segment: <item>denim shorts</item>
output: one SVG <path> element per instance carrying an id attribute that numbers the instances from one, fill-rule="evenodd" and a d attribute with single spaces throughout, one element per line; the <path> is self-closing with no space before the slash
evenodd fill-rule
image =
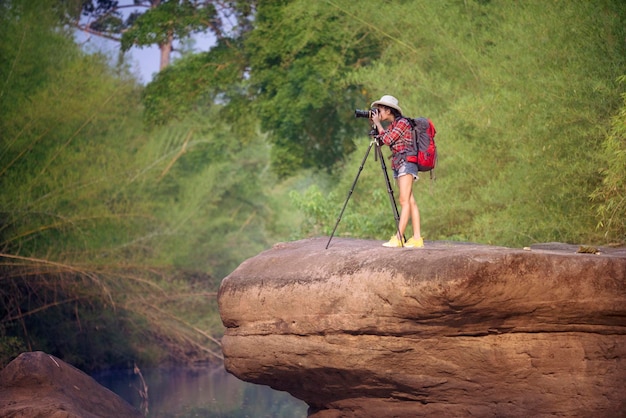
<path id="1" fill-rule="evenodd" d="M 407 162 L 403 162 L 397 169 L 393 169 L 393 174 L 394 180 L 404 175 L 410 174 L 413 175 L 415 181 L 419 179 L 418 174 L 418 168 L 416 163 Z"/>

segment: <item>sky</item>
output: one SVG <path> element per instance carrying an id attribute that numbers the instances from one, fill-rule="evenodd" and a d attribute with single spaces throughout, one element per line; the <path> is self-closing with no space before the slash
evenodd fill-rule
<path id="1" fill-rule="evenodd" d="M 153 46 L 144 48 L 132 47 L 126 54 L 126 58 L 130 64 L 133 72 L 142 84 L 147 84 L 159 70 L 160 60 L 160 53 L 157 46 Z M 77 42 L 88 52 L 101 52 L 109 56 L 114 64 L 116 62 L 120 46 L 117 42 L 93 35 L 87 34 L 81 31 L 76 31 L 75 37 Z M 205 34 L 197 34 L 192 37 L 195 41 L 194 49 L 196 52 L 207 51 L 214 44 L 215 38 L 211 33 Z M 175 52 L 172 57 L 172 61 L 177 58 Z"/>

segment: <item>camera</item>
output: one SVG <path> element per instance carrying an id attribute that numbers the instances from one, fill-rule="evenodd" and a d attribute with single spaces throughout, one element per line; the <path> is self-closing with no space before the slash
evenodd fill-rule
<path id="1" fill-rule="evenodd" d="M 373 108 L 370 110 L 364 110 L 356 109 L 355 112 L 355 118 L 371 118 L 373 114 L 377 114 L 378 110 L 377 108 Z"/>

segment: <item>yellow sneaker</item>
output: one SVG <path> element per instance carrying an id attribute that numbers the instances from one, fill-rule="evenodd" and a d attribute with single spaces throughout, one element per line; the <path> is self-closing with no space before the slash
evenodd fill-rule
<path id="1" fill-rule="evenodd" d="M 395 234 L 388 242 L 384 243 L 383 246 L 388 247 L 396 248 L 398 247 L 402 247 L 402 244 Z"/>
<path id="2" fill-rule="evenodd" d="M 424 246 L 424 242 L 422 237 L 415 239 L 412 237 L 405 243 L 405 247 L 416 248 L 423 248 Z"/>

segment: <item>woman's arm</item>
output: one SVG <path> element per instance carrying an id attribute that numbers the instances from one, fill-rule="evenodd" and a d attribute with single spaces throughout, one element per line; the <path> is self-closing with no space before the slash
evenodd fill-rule
<path id="1" fill-rule="evenodd" d="M 382 125 L 380 128 L 377 126 L 381 141 L 385 144 L 391 146 L 397 141 L 402 139 L 405 131 L 410 128 L 410 126 L 404 117 L 403 119 L 396 120 L 389 126 L 387 130 L 382 130 Z"/>

